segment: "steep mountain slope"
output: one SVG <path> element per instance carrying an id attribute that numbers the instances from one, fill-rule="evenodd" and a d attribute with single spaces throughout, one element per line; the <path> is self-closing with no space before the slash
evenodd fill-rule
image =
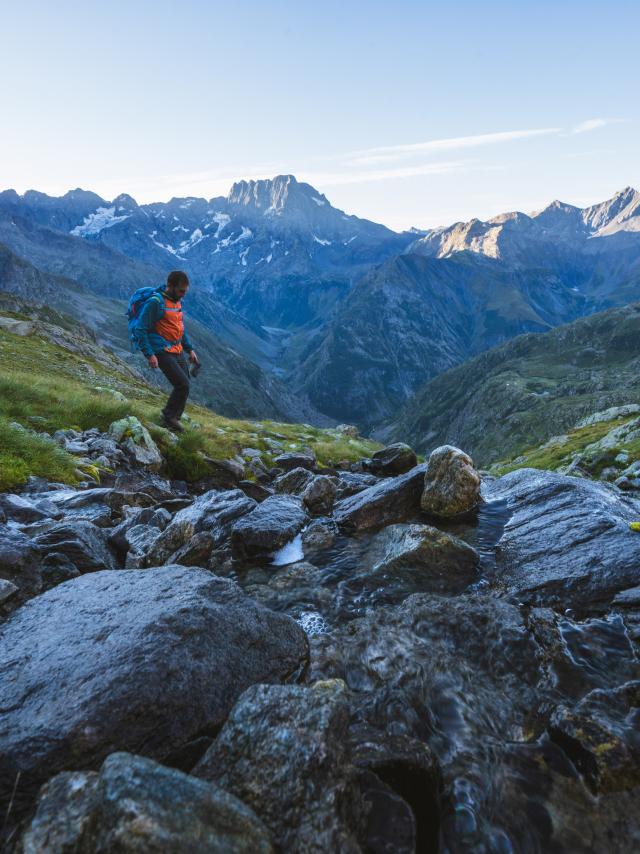
<path id="1" fill-rule="evenodd" d="M 570 428 L 582 418 L 609 407 L 640 402 L 640 302 L 629 306 L 598 313 L 542 334 L 526 334 L 488 351 L 429 381 L 404 408 L 390 425 L 376 434 L 385 439 L 401 437 L 423 451 L 444 443 L 453 443 L 468 450 L 481 465 L 512 457 Z"/>
<path id="2" fill-rule="evenodd" d="M 278 380 L 265 374 L 260 368 L 226 345 L 201 324 L 191 318 L 189 324 L 194 344 L 205 366 L 193 385 L 193 398 L 231 417 L 266 417 L 305 420 L 316 417 L 316 413 L 298 399 L 294 399 Z M 110 299 L 93 293 L 89 288 L 70 279 L 42 271 L 0 244 L 0 291 L 38 306 L 46 305 L 73 316 L 91 328 L 98 338 L 118 354 L 121 359 L 142 371 L 150 382 L 164 387 L 165 381 L 158 373 L 146 368 L 142 356 L 130 354 L 125 314 L 126 304 L 122 301 Z M 89 252 L 89 264 L 94 263 Z"/>
<path id="3" fill-rule="evenodd" d="M 543 331 L 567 318 L 584 314 L 584 299 L 554 276 L 544 271 L 508 271 L 498 262 L 464 253 L 445 260 L 406 255 L 396 257 L 359 280 L 326 330 L 313 338 L 290 373 L 296 389 L 306 394 L 317 408 L 338 419 L 351 421 L 367 428 L 390 416 L 427 380 L 478 352 L 525 331 Z"/>

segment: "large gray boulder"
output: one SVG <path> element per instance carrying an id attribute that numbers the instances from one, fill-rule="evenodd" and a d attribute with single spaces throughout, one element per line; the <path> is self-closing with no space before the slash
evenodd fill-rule
<path id="1" fill-rule="evenodd" d="M 485 495 L 488 500 L 499 499 L 507 502 L 512 515 L 506 525 L 497 550 L 497 581 L 522 601 L 568 608 L 591 606 L 610 602 L 617 593 L 637 585 L 640 580 L 640 536 L 629 528 L 629 523 L 640 518 L 640 502 L 606 484 L 533 469 L 520 469 L 488 484 Z"/>
<path id="2" fill-rule="evenodd" d="M 479 554 L 470 546 L 458 538 L 427 525 L 413 524 L 397 524 L 385 528 L 375 537 L 367 554 L 367 560 L 372 573 L 385 575 L 393 579 L 404 576 L 412 577 L 421 591 L 454 594 L 462 591 L 478 577 Z"/>
<path id="3" fill-rule="evenodd" d="M 201 495 L 189 506 L 179 511 L 157 539 L 146 556 L 146 566 L 165 563 L 181 548 L 187 546 L 195 535 L 206 534 L 209 543 L 208 548 L 209 552 L 222 543 L 230 536 L 232 526 L 238 519 L 255 509 L 258 505 L 256 501 L 246 496 L 241 489 L 222 491 L 211 490 Z"/>
<path id="4" fill-rule="evenodd" d="M 44 779 L 59 771 L 96 768 L 114 750 L 134 751 L 160 760 L 208 728 L 221 725 L 242 690 L 257 682 L 280 682 L 294 677 L 307 662 L 307 639 L 302 629 L 289 617 L 266 610 L 244 595 L 236 584 L 199 569 L 171 565 L 145 571 L 127 570 L 97 572 L 66 582 L 23 605 L 0 629 L 0 814 L 4 813 L 18 774 L 17 802 L 24 801 Z"/>
<path id="5" fill-rule="evenodd" d="M 99 772 L 63 772 L 47 783 L 39 794 L 37 811 L 21 841 L 20 854 L 57 854 L 89 851 L 104 854 L 115 852 L 165 852 L 179 854 L 189 851 L 216 854 L 267 854 L 273 851 L 267 830 L 250 808 L 232 795 L 215 786 L 145 758 L 125 753 L 114 753 L 107 758 Z"/>
<path id="6" fill-rule="evenodd" d="M 360 852 L 355 836 L 361 823 L 361 806 L 357 784 L 348 751 L 349 710 L 341 681 L 327 681 L 310 687 L 256 685 L 246 691 L 239 700 L 216 740 L 193 771 L 196 776 L 216 783 L 234 794 L 252 808 L 269 829 L 279 850 L 290 852 Z"/>
<path id="7" fill-rule="evenodd" d="M 265 556 L 279 549 L 299 533 L 308 518 L 298 498 L 287 495 L 275 495 L 268 498 L 249 513 L 234 523 L 231 533 L 231 543 L 234 556 L 241 559 Z"/>
<path id="8" fill-rule="evenodd" d="M 471 458 L 461 450 L 448 444 L 435 449 L 430 455 L 424 481 L 424 487 L 420 502 L 423 510 L 433 515 L 443 517 L 451 517 L 473 510 L 480 502 L 481 498 L 480 494 L 481 480 Z"/>
<path id="9" fill-rule="evenodd" d="M 413 449 L 409 445 L 399 442 L 388 446 L 376 452 L 372 455 L 370 468 L 374 474 L 384 476 L 393 476 L 405 473 L 413 468 L 417 465 L 418 461 L 417 457 Z"/>
<path id="10" fill-rule="evenodd" d="M 421 494 L 426 470 L 426 463 L 415 467 L 410 471 L 397 477 L 386 479 L 338 502 L 334 509 L 334 518 L 339 525 L 347 531 L 370 529 L 402 521 L 419 511 Z"/>

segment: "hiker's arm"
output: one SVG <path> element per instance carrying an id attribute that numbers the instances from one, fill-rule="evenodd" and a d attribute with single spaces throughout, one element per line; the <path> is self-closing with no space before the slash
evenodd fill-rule
<path id="1" fill-rule="evenodd" d="M 156 322 L 160 319 L 161 311 L 158 301 L 154 298 L 150 298 L 143 306 L 137 325 L 137 338 L 140 349 L 148 359 L 154 356 L 154 352 L 149 340 L 149 333 L 154 331 Z"/>
<path id="2" fill-rule="evenodd" d="M 195 357 L 195 351 L 187 333 L 185 327 L 183 334 L 181 342 L 184 349 L 191 357 L 192 353 Z M 194 360 L 197 361 L 197 356 Z M 194 361 L 193 357 L 191 361 Z"/>

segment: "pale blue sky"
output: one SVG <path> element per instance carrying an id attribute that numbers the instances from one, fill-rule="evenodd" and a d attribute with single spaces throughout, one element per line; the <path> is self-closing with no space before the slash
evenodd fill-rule
<path id="1" fill-rule="evenodd" d="M 432 226 L 475 216 L 487 217 L 508 209 L 533 210 L 557 197 L 579 205 L 601 200 L 628 184 L 640 186 L 640 64 L 637 51 L 640 5 L 636 0 L 554 0 L 426 2 L 364 0 L 205 2 L 198 0 L 112 0 L 108 3 L 24 0 L 6 5 L 2 12 L 0 188 L 37 189 L 57 195 L 79 185 L 109 198 L 126 191 L 142 203 L 180 195 L 225 195 L 234 180 L 289 172 L 313 184 L 340 208 L 396 227 Z"/>

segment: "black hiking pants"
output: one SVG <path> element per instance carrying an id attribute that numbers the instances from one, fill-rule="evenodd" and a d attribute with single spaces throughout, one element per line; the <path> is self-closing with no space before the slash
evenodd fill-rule
<path id="1" fill-rule="evenodd" d="M 164 417 L 171 419 L 179 419 L 183 413 L 190 392 L 190 379 L 188 363 L 184 353 L 171 353 L 164 350 L 155 354 L 158 360 L 158 366 L 173 387 L 172 391 L 163 410 Z"/>

